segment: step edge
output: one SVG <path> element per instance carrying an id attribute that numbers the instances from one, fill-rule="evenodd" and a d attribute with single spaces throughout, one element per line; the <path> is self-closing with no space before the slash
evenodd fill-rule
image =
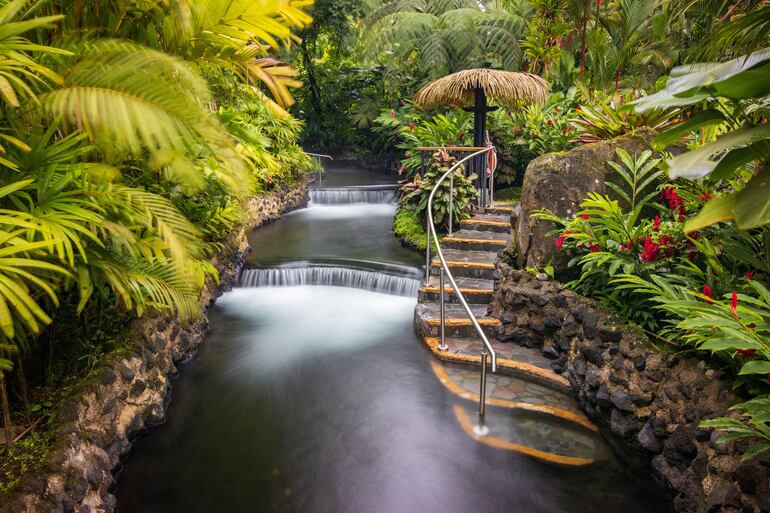
<path id="1" fill-rule="evenodd" d="M 566 390 L 571 390 L 571 385 L 567 379 L 557 374 L 551 370 L 543 369 L 531 364 L 503 358 L 498 358 L 497 361 L 498 366 L 504 369 L 519 373 L 523 376 L 542 380 Z M 481 356 L 461 355 L 438 349 L 439 341 L 437 337 L 428 337 L 423 335 L 422 338 L 424 343 L 428 348 L 437 358 L 448 361 L 473 364 L 477 364 L 481 362 Z"/>
<path id="2" fill-rule="evenodd" d="M 524 402 L 499 399 L 488 397 L 485 404 L 510 409 L 517 409 L 535 412 L 553 416 L 579 425 L 593 432 L 599 432 L 599 428 L 584 415 L 575 413 L 565 409 L 543 403 L 528 403 Z M 479 395 L 464 388 L 459 385 L 452 379 L 441 365 L 434 361 L 431 364 L 434 373 L 439 380 L 449 391 L 462 398 L 477 403 L 479 402 Z"/>
<path id="3" fill-rule="evenodd" d="M 517 452 L 551 463 L 567 466 L 585 466 L 593 464 L 595 460 L 592 458 L 584 458 L 573 456 L 566 456 L 548 452 L 486 435 L 478 435 L 474 430 L 472 422 L 463 408 L 459 405 L 455 405 L 453 409 L 457 420 L 464 432 L 476 441 L 495 448 Z"/>

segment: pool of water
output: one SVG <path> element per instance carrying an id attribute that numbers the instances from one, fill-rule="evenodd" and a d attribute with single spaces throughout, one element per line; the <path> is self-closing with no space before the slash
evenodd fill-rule
<path id="1" fill-rule="evenodd" d="M 201 351 L 174 380 L 173 397 L 165 423 L 136 441 L 118 479 L 117 498 L 120 513 L 512 513 L 665 513 L 671 511 L 669 500 L 650 480 L 631 473 L 613 454 L 599 435 L 584 429 L 573 436 L 575 442 L 594 451 L 597 462 L 584 468 L 564 467 L 478 443 L 459 427 L 456 415 L 458 403 L 472 414 L 474 403 L 463 403 L 437 379 L 430 365 L 434 361 L 413 332 L 412 319 L 416 298 L 337 286 L 239 287 L 221 297 L 210 309 L 210 330 Z M 393 204 L 309 207 L 252 233 L 252 263 L 293 261 L 296 267 L 311 259 L 384 263 L 416 271 L 422 257 L 401 248 L 389 233 Z M 493 430 L 515 429 L 519 437 L 546 444 L 551 433 L 576 429 L 552 418 L 491 408 L 488 416 Z"/>

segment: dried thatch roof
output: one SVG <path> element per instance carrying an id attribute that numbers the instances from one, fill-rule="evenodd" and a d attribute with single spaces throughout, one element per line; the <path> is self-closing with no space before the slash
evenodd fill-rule
<path id="1" fill-rule="evenodd" d="M 415 97 L 414 103 L 423 109 L 430 109 L 438 107 L 447 107 L 460 108 L 473 106 L 475 102 L 475 89 L 481 87 L 490 101 L 505 105 L 514 105 L 520 103 L 544 103 L 549 87 L 548 83 L 539 76 L 524 72 L 513 72 L 489 69 L 472 69 L 457 72 L 432 82 L 420 89 Z"/>

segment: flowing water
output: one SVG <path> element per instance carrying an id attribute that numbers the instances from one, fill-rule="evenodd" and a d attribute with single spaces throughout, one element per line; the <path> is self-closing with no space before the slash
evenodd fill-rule
<path id="1" fill-rule="evenodd" d="M 243 271 L 242 286 L 223 296 L 210 309 L 210 330 L 201 352 L 175 380 L 166 422 L 137 441 L 119 477 L 117 493 L 119 513 L 558 513 L 665 513 L 671 510 L 667 497 L 649 481 L 630 473 L 597 435 L 587 431 L 578 437 L 596 450 L 597 463 L 577 469 L 548 464 L 523 455 L 480 444 L 460 430 L 452 406 L 458 399 L 437 380 L 431 369 L 432 358 L 415 335 L 411 324 L 421 256 L 403 250 L 389 233 L 393 204 L 311 205 L 251 234 L 255 250 L 249 263 L 279 263 L 279 268 Z M 539 440 L 567 427 L 554 420 L 531 414 L 505 412 L 506 423 L 514 417 L 516 428 Z"/>

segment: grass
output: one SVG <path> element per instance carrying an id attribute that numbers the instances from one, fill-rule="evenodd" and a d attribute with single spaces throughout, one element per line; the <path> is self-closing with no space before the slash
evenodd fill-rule
<path id="1" fill-rule="evenodd" d="M 411 208 L 404 205 L 400 205 L 397 210 L 394 220 L 393 229 L 394 235 L 405 244 L 419 250 L 424 251 L 426 244 L 426 233 L 416 212 Z"/>

